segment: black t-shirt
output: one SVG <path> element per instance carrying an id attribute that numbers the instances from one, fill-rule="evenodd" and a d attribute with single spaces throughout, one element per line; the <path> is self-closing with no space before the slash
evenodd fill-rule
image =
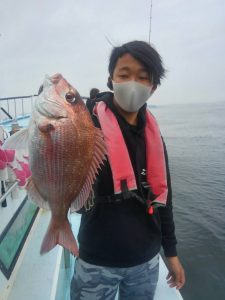
<path id="1" fill-rule="evenodd" d="M 167 155 L 165 148 L 169 194 L 168 192 L 167 207 L 155 209 L 153 215 L 148 214 L 145 205 L 133 197 L 112 203 L 104 202 L 104 197 L 114 194 L 112 174 L 108 159 L 104 164 L 99 174 L 93 187 L 95 196 L 100 196 L 103 201 L 99 202 L 94 200 L 95 204 L 87 211 L 82 208 L 82 216 L 78 239 L 80 247 L 80 257 L 87 262 L 96 265 L 116 267 L 128 267 L 137 265 L 148 261 L 158 253 L 162 243 L 166 256 L 176 256 L 176 242 L 172 212 L 172 197 Z M 145 171 L 146 165 L 146 151 L 144 135 L 144 130 L 146 122 L 145 117 L 146 104 L 139 110 L 137 126 L 130 125 L 119 113 L 113 103 L 113 93 L 103 93 L 98 100 L 104 101 L 111 110 L 115 114 L 126 144 L 134 171 L 138 188 L 136 192 L 139 196 L 143 195 L 142 187 L 141 183 L 146 181 Z M 93 115 L 93 120 L 96 126 L 100 126 L 96 117 Z"/>

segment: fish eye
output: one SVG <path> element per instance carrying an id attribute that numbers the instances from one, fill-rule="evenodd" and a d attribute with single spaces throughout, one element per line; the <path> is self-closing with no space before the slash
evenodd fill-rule
<path id="1" fill-rule="evenodd" d="M 66 93 L 65 96 L 66 101 L 70 103 L 74 103 L 76 101 L 76 97 L 74 92 L 69 91 L 69 92 Z"/>

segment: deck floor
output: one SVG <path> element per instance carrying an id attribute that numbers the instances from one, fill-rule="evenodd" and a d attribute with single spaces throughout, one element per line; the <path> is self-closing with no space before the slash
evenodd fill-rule
<path id="1" fill-rule="evenodd" d="M 13 276 L 12 281 L 7 283 L 7 292 L 8 296 L 3 298 L 0 295 L 0 300 L 16 300 L 21 299 L 26 300 L 30 299 L 34 300 L 38 300 L 42 299 L 47 300 L 62 300 L 62 294 L 65 299 L 64 300 L 70 300 L 69 294 L 70 282 L 73 272 L 74 258 L 69 255 L 70 272 L 65 275 L 65 257 L 64 252 L 60 246 L 55 247 L 52 251 L 42 256 L 39 253 L 41 243 L 50 219 L 50 212 L 41 211 L 38 217 L 34 227 L 28 240 L 17 269 Z M 160 258 L 160 268 L 159 279 L 154 300 L 181 300 L 183 299 L 177 290 L 169 288 L 166 282 L 166 276 L 168 271 L 161 257 Z M 74 234 L 77 235 L 80 222 L 80 215 L 74 213 L 71 217 L 71 221 Z"/>

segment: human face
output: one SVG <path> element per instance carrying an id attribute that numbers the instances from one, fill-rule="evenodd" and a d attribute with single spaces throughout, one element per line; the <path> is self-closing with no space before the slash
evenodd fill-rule
<path id="1" fill-rule="evenodd" d="M 147 86 L 152 86 L 152 79 L 142 64 L 131 55 L 127 53 L 118 59 L 113 73 L 112 80 L 117 83 L 122 83 L 128 81 L 134 81 L 138 82 Z"/>

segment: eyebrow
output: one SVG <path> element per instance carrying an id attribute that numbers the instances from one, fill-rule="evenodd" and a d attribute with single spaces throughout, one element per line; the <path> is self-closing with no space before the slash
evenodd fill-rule
<path id="1" fill-rule="evenodd" d="M 131 69 L 127 66 L 123 66 L 125 67 L 121 67 L 118 71 L 128 71 Z M 148 73 L 146 69 L 145 68 L 141 68 L 140 70 L 141 72 L 145 72 Z"/>
<path id="2" fill-rule="evenodd" d="M 129 72 L 130 68 L 125 66 L 126 67 L 122 67 L 118 70 L 121 71 L 126 70 L 124 71 L 128 70 Z"/>

